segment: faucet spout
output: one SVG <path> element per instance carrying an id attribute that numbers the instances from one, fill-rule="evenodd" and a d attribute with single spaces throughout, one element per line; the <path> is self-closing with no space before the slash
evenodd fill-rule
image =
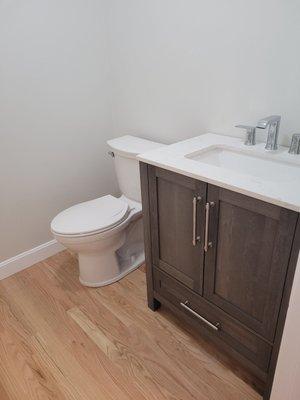
<path id="1" fill-rule="evenodd" d="M 260 120 L 257 124 L 257 128 L 261 129 L 265 129 L 268 128 L 268 135 L 267 139 L 266 146 L 265 145 L 266 150 L 277 150 L 278 148 L 278 142 L 279 130 L 281 118 L 281 116 L 277 115 L 274 115 L 267 117 Z"/>

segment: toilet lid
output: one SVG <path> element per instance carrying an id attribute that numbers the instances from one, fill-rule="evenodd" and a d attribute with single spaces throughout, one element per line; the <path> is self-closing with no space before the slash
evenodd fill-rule
<path id="1" fill-rule="evenodd" d="M 75 205 L 63 211 L 54 218 L 51 224 L 51 230 L 55 233 L 63 235 L 81 235 L 101 232 L 119 224 L 127 217 L 129 210 L 129 205 L 124 201 L 109 195 L 107 195 L 100 198 Z"/>

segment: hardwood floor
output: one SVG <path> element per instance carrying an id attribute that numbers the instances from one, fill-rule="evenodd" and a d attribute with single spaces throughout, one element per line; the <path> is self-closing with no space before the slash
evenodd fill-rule
<path id="1" fill-rule="evenodd" d="M 183 326 L 165 309 L 154 313 L 146 307 L 145 271 L 142 267 L 119 282 L 103 288 L 92 289 L 81 286 L 78 280 L 77 260 L 66 251 L 0 282 L 0 400 L 62 399 L 83 400 L 193 400 L 257 400 L 261 398 L 256 392 L 219 361 L 217 353 L 210 345 Z"/>

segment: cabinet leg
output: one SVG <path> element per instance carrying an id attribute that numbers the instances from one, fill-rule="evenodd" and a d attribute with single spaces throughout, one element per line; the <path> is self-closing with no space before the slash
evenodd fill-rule
<path id="1" fill-rule="evenodd" d="M 148 299 L 148 307 L 153 311 L 155 311 L 160 308 L 161 304 L 158 300 L 153 297 L 149 298 Z"/>

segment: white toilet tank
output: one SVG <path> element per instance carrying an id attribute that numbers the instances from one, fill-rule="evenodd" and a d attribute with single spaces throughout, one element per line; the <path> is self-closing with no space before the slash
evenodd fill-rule
<path id="1" fill-rule="evenodd" d="M 144 139 L 130 135 L 126 135 L 118 138 L 106 141 L 113 153 L 116 172 L 120 190 L 126 197 L 137 202 L 141 202 L 141 190 L 140 186 L 139 163 L 136 157 L 137 155 L 163 146 L 163 144 Z"/>

